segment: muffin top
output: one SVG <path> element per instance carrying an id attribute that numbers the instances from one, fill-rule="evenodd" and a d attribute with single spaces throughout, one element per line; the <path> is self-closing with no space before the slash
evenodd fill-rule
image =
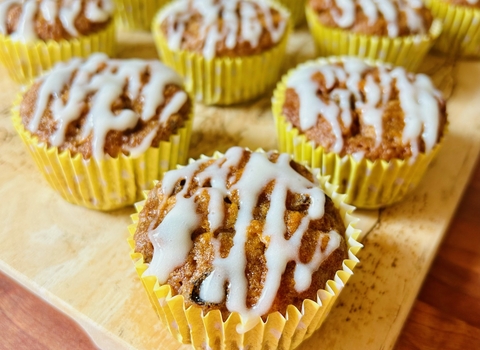
<path id="1" fill-rule="evenodd" d="M 359 34 L 394 37 L 420 34 L 427 34 L 433 21 L 432 15 L 429 9 L 424 6 L 422 0 L 309 0 L 309 5 L 318 15 L 318 17 L 322 24 L 329 27 L 345 29 Z"/>
<path id="2" fill-rule="evenodd" d="M 170 135 L 182 127 L 190 115 L 191 105 L 189 97 L 182 87 L 182 81 L 179 75 L 158 61 L 109 59 L 105 54 L 93 54 L 86 60 L 77 58 L 65 63 L 57 64 L 48 74 L 37 79 L 24 95 L 20 108 L 20 116 L 26 129 L 49 146 L 58 147 L 60 151 L 69 150 L 72 155 L 81 154 L 86 159 L 93 157 L 103 159 L 106 154 L 115 157 L 121 153 L 135 157 L 143 153 L 151 146 L 156 147 L 161 140 L 169 140 Z"/>
<path id="3" fill-rule="evenodd" d="M 38 39 L 45 40 L 55 40 L 75 38 L 84 35 L 89 35 L 105 28 L 113 17 L 114 7 L 111 0 L 5 0 L 0 2 L 0 34 L 5 35 L 9 35 L 12 40 L 34 40 Z"/>
<path id="4" fill-rule="evenodd" d="M 269 2 L 262 0 L 258 1 L 248 0 L 179 0 L 163 11 L 159 18 L 160 25 L 162 33 L 167 39 L 169 47 L 174 50 L 183 50 L 200 53 L 208 59 L 218 56 L 234 57 L 258 54 L 275 46 L 286 33 L 288 22 L 288 15 L 271 6 Z"/>
<path id="5" fill-rule="evenodd" d="M 455 5 L 463 6 L 467 7 L 471 7 L 480 8 L 480 1 L 478 0 L 441 0 L 444 2 L 449 3 Z"/>
<path id="6" fill-rule="evenodd" d="M 286 80 L 286 94 L 283 106 L 283 115 L 310 140 L 329 151 L 344 155 L 348 154 L 373 160 L 381 159 L 385 160 L 415 158 L 420 152 L 427 153 L 437 144 L 442 135 L 446 120 L 446 107 L 440 91 L 436 90 L 431 81 L 426 75 L 409 73 L 403 68 L 383 65 L 371 66 L 357 58 L 345 58 L 336 63 L 316 62 L 299 66 Z"/>
<path id="7" fill-rule="evenodd" d="M 139 222 L 135 235 L 136 251 L 142 253 L 149 266 L 144 274 L 156 276 L 161 284 L 170 284 L 174 294 L 183 295 L 187 306 L 195 305 L 207 312 L 213 309 L 220 310 L 225 320 L 230 312 L 238 312 L 247 320 L 276 311 L 285 313 L 287 305 L 292 304 L 300 309 L 304 299 L 317 299 L 317 291 L 342 268 L 342 262 L 347 256 L 344 224 L 332 201 L 319 187 L 312 173 L 294 161 L 287 154 L 252 152 L 239 147 L 233 147 L 217 160 L 209 158 L 196 161 L 183 168 L 167 172 L 161 182 L 151 191 L 139 216 Z"/>

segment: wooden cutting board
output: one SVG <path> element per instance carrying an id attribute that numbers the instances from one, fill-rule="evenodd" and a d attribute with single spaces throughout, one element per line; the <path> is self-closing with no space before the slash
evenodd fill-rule
<path id="1" fill-rule="evenodd" d="M 132 207 L 109 213 L 96 212 L 64 202 L 47 184 L 35 168 L 9 121 L 9 108 L 20 87 L 9 81 L 5 71 L 0 70 L 0 269 L 75 319 L 103 349 L 141 348 L 187 349 L 191 347 L 176 342 L 158 320 L 136 275 L 129 257 L 129 248 L 126 242 Z M 440 57 L 430 56 L 422 68 L 450 98 L 448 106 L 450 128 L 443 147 L 419 187 L 401 203 L 380 211 L 363 211 L 361 225 L 368 234 L 362 239 L 366 247 L 358 254 L 361 261 L 322 328 L 298 349 L 388 349 L 393 347 L 466 185 L 480 147 L 480 62 L 465 61 L 455 64 Z M 224 108 L 197 106 L 190 156 L 196 158 L 201 154 L 211 155 L 215 150 L 224 151 L 234 145 L 274 150 L 276 143 L 269 96 L 242 106 Z M 119 57 L 157 58 L 150 34 L 122 34 L 120 40 Z M 313 57 L 313 45 L 308 32 L 304 29 L 296 32 L 290 41 L 287 63 L 288 68 Z"/>

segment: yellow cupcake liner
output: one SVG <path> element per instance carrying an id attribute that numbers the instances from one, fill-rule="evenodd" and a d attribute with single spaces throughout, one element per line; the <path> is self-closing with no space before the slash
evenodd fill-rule
<path id="1" fill-rule="evenodd" d="M 152 188 L 154 180 L 161 178 L 166 171 L 175 168 L 177 164 L 185 164 L 187 157 L 191 135 L 192 125 L 192 114 L 183 128 L 179 129 L 177 133 L 170 136 L 169 141 L 161 141 L 158 147 L 151 147 L 143 154 L 136 158 L 122 154 L 114 159 L 108 155 L 102 160 L 90 159 L 86 160 L 79 154 L 72 156 L 69 151 L 59 152 L 58 147 L 48 147 L 24 128 L 19 112 L 19 106 L 23 97 L 19 94 L 12 110 L 12 120 L 15 128 L 41 172 L 51 187 L 55 190 L 66 200 L 71 203 L 98 210 L 112 210 L 131 205 L 142 198 L 143 191 Z"/>
<path id="2" fill-rule="evenodd" d="M 436 0 L 427 0 L 426 4 L 431 10 L 433 15 L 443 22 L 443 29 L 442 33 L 434 45 L 434 49 L 450 56 L 480 57 L 480 9 L 476 8 L 471 8 L 464 6 L 458 6 L 450 4 L 444 1 Z"/>
<path id="3" fill-rule="evenodd" d="M 307 6 L 306 11 L 307 21 L 316 46 L 318 55 L 326 57 L 334 55 L 339 56 L 344 55 L 355 56 L 375 60 L 379 60 L 399 66 L 403 66 L 408 70 L 413 72 L 417 71 L 424 58 L 442 31 L 442 26 L 441 21 L 437 20 L 433 22 L 428 35 L 414 35 L 395 38 L 391 38 L 386 36 L 374 36 L 358 34 L 346 30 L 324 26 L 318 19 L 318 17 L 314 10 Z"/>
<path id="4" fill-rule="evenodd" d="M 238 312 L 231 313 L 227 320 L 223 321 L 220 311 L 216 310 L 203 314 L 200 308 L 192 306 L 186 309 L 183 296 L 179 295 L 173 296 L 170 285 L 160 285 L 155 276 L 142 276 L 148 265 L 144 262 L 143 254 L 134 252 L 135 242 L 133 238 L 139 219 L 139 213 L 143 208 L 145 201 L 140 202 L 135 205 L 137 213 L 132 215 L 133 224 L 129 226 L 130 236 L 128 240 L 131 248 L 131 256 L 138 274 L 154 308 L 163 323 L 177 340 L 183 343 L 192 344 L 195 349 L 293 349 L 319 329 L 331 309 L 334 302 L 352 274 L 354 268 L 359 261 L 356 255 L 363 245 L 357 241 L 361 231 L 355 228 L 355 224 L 359 220 L 352 215 L 354 208 L 343 201 L 345 196 L 336 193 L 336 187 L 328 182 L 328 177 L 316 176 L 326 194 L 331 197 L 335 205 L 339 210 L 347 229 L 345 234 L 348 248 L 348 258 L 343 261 L 342 270 L 337 271 L 333 280 L 328 281 L 325 288 L 318 291 L 316 301 L 310 300 L 304 300 L 301 311 L 292 305 L 288 305 L 285 317 L 278 312 L 270 313 L 264 322 L 260 317 L 252 323 L 246 324 Z M 221 157 L 222 153 L 216 152 L 212 158 L 217 159 Z"/>
<path id="5" fill-rule="evenodd" d="M 295 26 L 298 26 L 304 23 L 306 18 L 305 15 L 305 7 L 307 0 L 276 0 L 277 2 L 281 4 L 286 8 L 288 9 L 291 15 L 291 20 Z"/>
<path id="6" fill-rule="evenodd" d="M 57 63 L 63 61 L 67 61 L 74 57 L 86 57 L 95 52 L 103 52 L 110 56 L 115 54 L 116 47 L 115 28 L 113 19 L 106 28 L 94 34 L 73 39 L 56 41 L 52 40 L 18 41 L 11 40 L 9 36 L 0 35 L 0 61 L 7 69 L 11 79 L 18 83 L 24 84 L 29 82 L 35 77 L 40 75 L 51 68 Z"/>
<path id="7" fill-rule="evenodd" d="M 116 8 L 117 20 L 120 28 L 135 31 L 135 30 L 146 31 L 150 31 L 153 18 L 159 9 L 170 2 L 172 0 L 114 0 Z"/>
<path id="8" fill-rule="evenodd" d="M 152 29 L 158 52 L 163 62 L 175 70 L 185 79 L 185 89 L 195 96 L 196 100 L 208 104 L 229 105 L 248 101 L 258 97 L 274 87 L 280 76 L 288 38 L 291 31 L 291 24 L 289 24 L 283 37 L 277 45 L 261 54 L 234 58 L 224 57 L 218 57 L 208 60 L 198 53 L 181 50 L 173 50 L 169 48 L 168 43 L 160 28 L 159 24 L 163 9 L 156 16 L 152 24 Z M 286 9 L 275 3 L 270 3 L 278 10 L 287 13 Z"/>
<path id="9" fill-rule="evenodd" d="M 323 176 L 330 176 L 330 182 L 338 187 L 338 192 L 346 195 L 345 202 L 360 208 L 370 209 L 384 207 L 402 200 L 408 192 L 415 188 L 421 180 L 429 165 L 439 151 L 441 142 L 434 147 L 428 154 L 420 153 L 415 159 L 411 158 L 403 160 L 397 159 L 389 161 L 381 160 L 372 161 L 365 158 L 356 160 L 352 155 L 341 156 L 327 150 L 311 141 L 287 120 L 282 112 L 288 80 L 295 69 L 291 69 L 278 84 L 272 100 L 272 108 L 278 140 L 279 151 L 291 154 L 296 161 L 305 163 L 314 168 L 320 168 Z M 300 67 L 305 65 L 333 63 L 341 61 L 342 57 L 330 57 L 304 63 Z M 375 63 L 367 61 L 371 64 Z"/>

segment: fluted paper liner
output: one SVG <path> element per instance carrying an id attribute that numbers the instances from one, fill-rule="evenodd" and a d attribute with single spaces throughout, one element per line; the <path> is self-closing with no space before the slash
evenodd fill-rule
<path id="1" fill-rule="evenodd" d="M 358 34 L 352 32 L 348 30 L 323 26 L 314 10 L 307 6 L 306 9 L 306 15 L 309 28 L 314 40 L 319 56 L 346 55 L 375 60 L 379 60 L 403 67 L 410 71 L 416 72 L 428 52 L 442 31 L 442 26 L 441 21 L 437 20 L 433 22 L 428 34 L 424 35 L 414 35 L 391 38 L 387 36 L 378 36 Z"/>
<path id="2" fill-rule="evenodd" d="M 170 2 L 172 0 L 114 0 L 116 8 L 116 13 L 119 26 L 123 29 L 132 30 L 150 31 L 153 18 L 159 9 Z"/>
<path id="3" fill-rule="evenodd" d="M 426 0 L 426 4 L 431 10 L 433 15 L 443 22 L 443 29 L 442 33 L 434 45 L 434 49 L 451 56 L 480 57 L 480 9 L 463 6 L 459 6 L 451 4 L 445 1 L 435 0 Z"/>
<path id="4" fill-rule="evenodd" d="M 169 141 L 161 141 L 158 147 L 149 147 L 145 153 L 137 157 L 127 156 L 123 154 L 113 158 L 108 155 L 102 160 L 91 158 L 86 160 L 79 154 L 72 156 L 69 151 L 59 152 L 58 147 L 48 147 L 25 129 L 19 114 L 19 108 L 22 98 L 21 93 L 17 98 L 12 111 L 12 120 L 15 128 L 48 183 L 66 200 L 71 203 L 98 210 L 111 210 L 131 205 L 142 198 L 143 191 L 151 188 L 154 180 L 161 178 L 166 171 L 186 162 L 192 127 L 192 111 L 184 127 L 178 130 L 176 134 L 171 135 Z"/>
<path id="5" fill-rule="evenodd" d="M 115 29 L 114 20 L 111 20 L 108 26 L 97 33 L 67 40 L 63 39 L 59 41 L 50 40 L 18 41 L 11 40 L 9 36 L 0 35 L 0 62 L 6 67 L 11 79 L 18 83 L 24 84 L 29 82 L 35 77 L 50 69 L 57 63 L 63 61 L 67 61 L 74 57 L 81 57 L 85 58 L 95 52 L 103 52 L 111 57 L 115 54 L 116 46 Z"/>
<path id="6" fill-rule="evenodd" d="M 441 142 L 434 147 L 429 153 L 421 153 L 415 158 L 371 161 L 365 158 L 357 159 L 350 155 L 341 156 L 333 152 L 329 152 L 321 146 L 317 146 L 288 121 L 282 111 L 285 100 L 285 94 L 288 80 L 294 70 L 302 66 L 332 63 L 341 61 L 342 57 L 330 57 L 307 62 L 287 73 L 277 85 L 272 102 L 272 110 L 276 127 L 279 151 L 291 154 L 296 161 L 305 163 L 314 168 L 320 168 L 323 176 L 330 176 L 329 182 L 338 186 L 337 192 L 346 194 L 345 202 L 360 208 L 370 209 L 388 206 L 403 199 L 408 192 L 415 188 L 422 178 L 427 168 L 438 152 Z M 375 62 L 366 61 L 371 64 Z"/>
<path id="7" fill-rule="evenodd" d="M 326 194 L 331 197 L 335 205 L 339 210 L 347 229 L 345 233 L 348 250 L 348 258 L 343 261 L 342 270 L 337 271 L 333 280 L 329 280 L 324 289 L 318 290 L 316 302 L 308 299 L 303 302 L 301 311 L 292 305 L 288 306 L 285 316 L 277 312 L 269 314 L 265 322 L 259 317 L 252 323 L 246 324 L 239 313 L 233 311 L 225 322 L 218 310 L 210 311 L 205 315 L 200 308 L 192 306 L 186 309 L 183 296 L 179 295 L 173 296 L 170 285 L 160 285 L 155 276 L 142 276 L 148 265 L 144 262 L 143 254 L 134 252 L 135 244 L 133 237 L 139 220 L 139 213 L 143 208 L 145 201 L 135 204 L 137 213 L 132 215 L 133 224 L 129 226 L 130 236 L 128 240 L 131 248 L 131 256 L 138 274 L 153 306 L 162 322 L 176 339 L 183 343 L 191 343 L 196 349 L 230 349 L 234 348 L 247 349 L 294 349 L 305 339 L 309 337 L 318 330 L 328 314 L 334 302 L 352 274 L 353 269 L 359 261 L 356 256 L 362 246 L 357 240 L 361 230 L 353 228 L 358 220 L 352 214 L 354 208 L 343 201 L 345 196 L 336 193 L 336 187 L 328 182 L 328 177 L 316 176 Z M 216 152 L 212 158 L 219 159 L 222 153 Z"/>
<path id="8" fill-rule="evenodd" d="M 305 12 L 306 0 L 276 0 L 280 3 L 287 9 L 288 9 L 291 15 L 291 18 L 292 22 L 295 26 L 299 26 L 305 22 Z"/>
<path id="9" fill-rule="evenodd" d="M 199 53 L 182 50 L 173 50 L 168 46 L 168 42 L 160 28 L 160 21 L 163 11 L 168 11 L 168 5 L 159 11 L 152 23 L 152 29 L 157 49 L 163 62 L 175 70 L 185 79 L 185 87 L 197 100 L 207 104 L 229 105 L 248 101 L 258 97 L 274 87 L 280 76 L 288 39 L 291 29 L 290 21 L 280 42 L 272 48 L 260 54 L 233 58 L 227 57 L 215 57 L 211 59 L 206 59 Z M 278 4 L 270 2 L 273 7 L 287 15 L 287 11 Z"/>

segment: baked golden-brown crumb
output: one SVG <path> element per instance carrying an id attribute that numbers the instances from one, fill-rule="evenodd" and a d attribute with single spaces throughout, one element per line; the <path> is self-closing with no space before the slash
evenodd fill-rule
<path id="1" fill-rule="evenodd" d="M 299 94 L 294 87 L 287 87 L 283 109 L 283 114 L 291 124 L 297 128 L 310 140 L 329 151 L 333 151 L 338 144 L 341 137 L 341 149 L 334 152 L 342 156 L 358 154 L 371 160 L 384 159 L 382 160 L 406 159 L 412 156 L 414 152 L 426 152 L 425 140 L 421 131 L 413 139 L 418 148 L 412 152 L 412 142 L 405 138 L 406 121 L 405 102 L 401 102 L 404 95 L 400 96 L 400 84 L 397 84 L 397 78 L 393 78 L 392 68 L 380 68 L 370 66 L 362 71 L 357 82 L 355 77 L 355 87 L 349 84 L 354 80 L 334 78 L 334 84 L 327 83 L 320 69 L 314 72 L 304 84 L 315 83 L 317 102 L 321 101 L 330 106 L 341 106 L 329 116 L 324 108 L 325 114 L 319 113 L 310 128 L 302 128 L 300 113 L 301 104 Z M 446 105 L 444 100 L 434 91 L 432 98 L 439 112 L 435 143 L 441 139 L 446 123 Z M 412 74 L 405 74 L 401 68 L 397 68 L 397 72 L 411 84 L 415 84 L 417 78 Z M 351 77 L 344 70 L 344 64 L 339 62 L 329 66 L 340 68 L 347 77 Z M 341 103 L 339 91 L 348 92 L 348 97 Z M 351 120 L 346 121 L 342 116 L 344 110 L 351 116 Z M 418 101 L 413 100 L 406 104 L 413 108 Z M 339 134 L 335 133 L 333 129 L 338 121 Z M 412 86 L 408 85 L 402 89 L 407 90 Z M 422 117 L 414 113 L 413 117 Z M 371 102 L 376 98 L 378 102 Z M 358 94 L 353 90 L 358 89 Z M 376 118 L 380 118 L 377 124 Z M 314 110 L 313 104 L 310 109 Z M 426 128 L 425 124 L 421 127 Z"/>
<path id="2" fill-rule="evenodd" d="M 94 146 L 103 143 L 102 152 L 116 158 L 121 153 L 128 155 L 145 141 L 149 143 L 144 148 L 150 146 L 157 147 L 161 141 L 166 141 L 182 127 L 189 118 L 192 105 L 189 98 L 181 86 L 179 77 L 175 79 L 175 83 L 166 82 L 163 91 L 153 91 L 149 86 L 161 78 L 163 68 L 169 75 L 176 74 L 167 68 L 160 65 L 160 73 L 152 68 L 162 64 L 152 61 L 140 61 L 141 67 L 136 71 L 132 70 L 131 75 L 119 73 L 125 66 L 139 64 L 139 61 L 117 60 L 109 60 L 103 54 L 98 61 L 97 69 L 84 82 L 80 77 L 78 68 L 72 67 L 70 72 L 63 72 L 60 66 L 49 75 L 36 81 L 25 93 L 20 106 L 20 115 L 24 125 L 39 141 L 51 146 L 58 147 L 59 151 L 69 150 L 72 156 L 80 153 L 87 160 L 94 155 Z M 122 87 L 112 98 L 106 112 L 95 108 L 110 96 L 110 92 L 117 87 Z M 63 74 L 67 75 L 66 83 L 59 93 L 49 90 L 53 83 L 64 79 Z M 155 102 L 151 115 L 143 116 L 147 104 L 151 110 L 152 98 Z M 135 123 L 126 125 L 119 121 L 127 116 Z M 179 94 L 184 94 L 185 102 L 176 103 Z M 102 123 L 108 116 L 110 125 L 106 130 Z M 62 138 L 61 144 L 53 144 L 52 139 Z M 80 70 L 88 66 L 89 61 L 80 64 Z M 34 119 L 39 121 L 34 131 L 31 125 L 35 123 Z M 90 63 L 99 55 L 90 57 Z M 106 133 L 103 137 L 96 129 Z M 67 114 L 73 115 L 71 120 L 67 118 Z M 164 110 L 169 114 L 163 117 Z M 170 109 L 174 105 L 178 105 L 177 108 Z M 137 91 L 130 91 L 133 86 Z M 42 108 L 39 114 L 38 108 Z"/>

